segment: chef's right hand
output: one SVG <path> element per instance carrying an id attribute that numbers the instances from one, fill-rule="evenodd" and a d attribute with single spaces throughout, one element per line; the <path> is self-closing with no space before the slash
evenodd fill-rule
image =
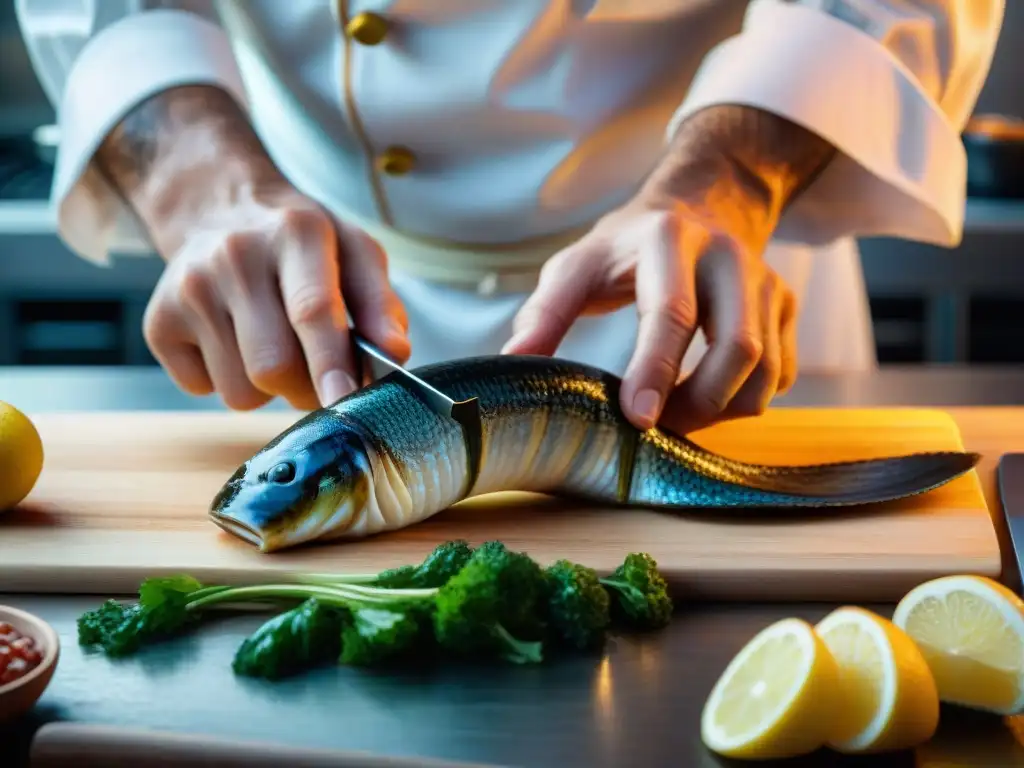
<path id="1" fill-rule="evenodd" d="M 279 395 L 297 408 L 311 409 L 328 404 L 356 389 L 353 346 L 348 335 L 347 311 L 362 334 L 403 363 L 410 355 L 405 309 L 388 282 L 386 259 L 379 245 L 362 231 L 334 221 L 314 202 L 288 186 L 258 200 L 248 199 L 204 211 L 198 219 L 189 221 L 148 304 L 144 319 L 144 336 L 153 354 L 182 390 L 199 395 L 218 392 L 228 407 L 239 410 L 255 409 Z"/>

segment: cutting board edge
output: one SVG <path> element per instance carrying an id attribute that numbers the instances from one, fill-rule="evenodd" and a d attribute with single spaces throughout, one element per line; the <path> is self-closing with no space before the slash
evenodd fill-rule
<path id="1" fill-rule="evenodd" d="M 723 579 L 703 576 L 698 586 L 690 587 L 682 580 L 675 589 L 680 589 L 697 601 L 746 602 L 845 602 L 853 604 L 878 603 L 896 603 L 915 587 L 930 580 L 952 575 L 974 575 L 988 577 L 1002 584 L 1003 568 L 998 558 L 978 557 L 973 565 L 953 569 L 937 567 L 927 569 L 881 572 L 877 569 L 839 570 L 830 573 L 797 571 L 759 571 L 752 583 L 734 584 L 738 579 L 735 574 Z"/>

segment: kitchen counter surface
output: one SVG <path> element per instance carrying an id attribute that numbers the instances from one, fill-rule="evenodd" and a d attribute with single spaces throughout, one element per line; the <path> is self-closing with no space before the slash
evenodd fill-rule
<path id="1" fill-rule="evenodd" d="M 803 374 L 789 393 L 777 399 L 776 406 L 887 406 L 903 404 L 925 406 L 1024 405 L 1024 366 L 886 366 L 867 374 L 845 375 Z M 214 396 L 200 398 L 182 393 L 158 367 L 0 367 L 0 400 L 8 401 L 27 411 L 122 410 L 169 410 L 222 409 L 224 405 Z M 287 404 L 275 401 L 266 407 L 275 410 L 288 408 Z"/>
<path id="2" fill-rule="evenodd" d="M 336 669 L 273 685 L 234 678 L 229 663 L 237 644 L 259 621 L 249 616 L 232 616 L 191 637 L 118 663 L 82 654 L 75 641 L 75 617 L 102 599 L 0 595 L 0 602 L 26 608 L 48 619 L 62 635 L 62 658 L 53 682 L 31 718 L 0 731 L 0 765 L 18 765 L 4 759 L 4 749 L 22 750 L 38 724 L 55 720 L 72 720 L 266 740 L 302 745 L 510 766 L 731 766 L 706 752 L 698 740 L 698 722 L 704 698 L 732 655 L 761 628 L 786 614 L 817 620 L 834 605 L 703 605 L 686 607 L 670 629 L 653 637 L 615 642 L 603 658 L 571 660 L 541 669 L 500 668 L 477 672 L 449 670 L 420 675 Z M 913 369 L 899 368 L 864 376 L 805 376 L 779 405 L 913 405 L 957 407 L 1024 405 L 1024 369 Z M 217 400 L 182 396 L 159 370 L 62 370 L 0 369 L 0 397 L 29 411 L 218 408 Z M 944 713 L 940 736 L 917 753 L 863 761 L 826 755 L 785 765 L 1024 766 L 1021 749 L 1001 721 L 951 710 Z M 992 475 L 999 454 L 1024 444 L 1024 408 L 972 410 L 971 428 L 963 430 L 966 447 L 987 455 L 979 473 L 995 509 Z M 887 615 L 892 606 L 871 606 Z"/>

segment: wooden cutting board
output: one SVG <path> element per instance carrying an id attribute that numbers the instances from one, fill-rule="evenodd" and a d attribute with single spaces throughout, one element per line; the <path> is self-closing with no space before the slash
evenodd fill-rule
<path id="1" fill-rule="evenodd" d="M 232 471 L 295 418 L 290 413 L 102 413 L 41 414 L 34 417 L 46 446 L 46 465 L 37 487 L 21 507 L 0 517 L 0 591 L 132 592 L 145 576 L 188 571 L 204 581 L 230 583 L 267 578 L 269 570 L 365 572 L 418 561 L 437 543 L 451 538 L 500 539 L 546 562 L 564 556 L 608 572 L 630 551 L 649 551 L 676 586 L 692 595 L 730 599 L 891 600 L 924 579 L 947 573 L 967 572 L 999 576 L 999 546 L 978 478 L 974 472 L 926 495 L 865 510 L 827 511 L 797 517 L 727 512 L 697 516 L 638 510 L 601 509 L 525 494 L 498 495 L 463 503 L 418 526 L 358 542 L 341 542 L 265 555 L 216 528 L 206 517 L 208 502 Z M 733 458 L 775 464 L 799 464 L 870 457 L 924 450 L 963 450 L 956 422 L 943 411 L 917 409 L 775 409 L 756 419 L 721 424 L 693 435 L 697 442 Z"/>

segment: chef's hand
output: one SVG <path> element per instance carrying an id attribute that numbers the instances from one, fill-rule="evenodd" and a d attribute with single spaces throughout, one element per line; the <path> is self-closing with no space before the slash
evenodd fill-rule
<path id="1" fill-rule="evenodd" d="M 635 301 L 639 317 L 639 331 L 634 354 L 624 375 L 620 406 L 638 428 L 645 429 L 663 419 L 675 431 L 688 432 L 722 420 L 760 414 L 777 393 L 786 391 L 796 378 L 796 303 L 793 292 L 761 259 L 785 207 L 826 167 L 836 153 L 828 142 L 784 118 L 746 106 L 722 105 L 699 110 L 681 123 L 665 156 L 631 202 L 603 217 L 586 236 L 554 256 L 543 268 L 539 284 L 515 318 L 513 337 L 503 350 L 509 353 L 553 354 L 576 319 L 584 314 L 608 312 Z M 681 363 L 698 327 L 703 330 L 710 346 L 691 375 L 682 380 Z"/>
<path id="2" fill-rule="evenodd" d="M 402 362 L 409 356 L 406 313 L 388 280 L 386 260 L 379 246 L 361 230 L 335 223 L 320 206 L 294 188 L 273 162 L 236 99 L 215 86 L 189 85 L 158 92 L 135 107 L 106 137 L 95 157 L 98 169 L 137 215 L 167 266 L 153 293 L 144 316 L 143 333 L 151 351 L 181 389 L 199 396 L 218 392 L 227 406 L 241 411 L 256 408 L 279 395 L 301 410 L 331 403 L 354 389 L 357 377 L 347 314 L 370 340 Z"/>
<path id="3" fill-rule="evenodd" d="M 690 431 L 724 419 L 755 415 L 763 411 L 776 393 L 790 388 L 796 373 L 795 300 L 792 292 L 749 246 L 729 233 L 728 229 L 705 214 L 682 205 L 654 205 L 639 200 L 605 217 L 581 240 L 558 253 L 544 265 L 538 286 L 517 315 L 512 339 L 503 351 L 524 354 L 553 354 L 573 323 L 581 315 L 612 311 L 635 301 L 640 319 L 635 351 L 624 376 L 621 404 L 630 421 L 643 430 L 665 416 L 675 430 Z M 688 378 L 679 384 L 682 359 L 699 327 L 710 341 L 708 351 Z"/>
<path id="4" fill-rule="evenodd" d="M 375 241 L 358 229 L 336 224 L 319 206 L 282 181 L 279 189 L 257 201 L 234 201 L 220 209 L 209 209 L 189 223 L 154 292 L 144 315 L 144 335 L 155 357 L 183 390 L 199 395 L 217 392 L 231 409 L 255 409 L 279 395 L 301 410 L 331 403 L 356 388 L 355 357 L 348 333 L 347 309 L 361 333 L 403 362 L 410 355 L 405 309 L 389 285 L 385 256 Z"/>

